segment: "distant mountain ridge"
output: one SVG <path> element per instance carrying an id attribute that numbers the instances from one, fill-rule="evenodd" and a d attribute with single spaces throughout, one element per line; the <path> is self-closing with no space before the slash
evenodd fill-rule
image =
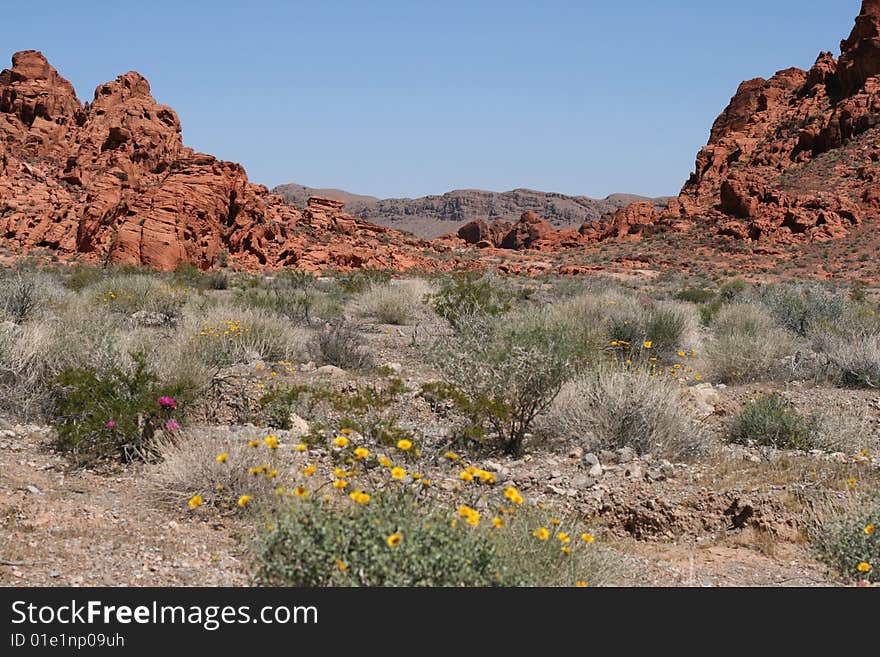
<path id="1" fill-rule="evenodd" d="M 526 212 L 535 212 L 556 228 L 576 228 L 585 223 L 594 222 L 636 201 L 651 201 L 660 209 L 666 206 L 669 197 L 653 198 L 627 194 L 614 194 L 602 199 L 523 189 L 501 192 L 478 190 L 455 190 L 442 195 L 432 195 L 414 199 L 402 198 L 381 199 L 376 197 L 352 194 L 343 190 L 314 188 L 292 183 L 275 187 L 272 191 L 294 205 L 304 206 L 310 197 L 318 196 L 331 198 L 346 202 L 345 211 L 355 216 L 383 226 L 410 232 L 420 237 L 431 239 L 455 231 L 462 225 L 476 220 L 516 222 Z"/>

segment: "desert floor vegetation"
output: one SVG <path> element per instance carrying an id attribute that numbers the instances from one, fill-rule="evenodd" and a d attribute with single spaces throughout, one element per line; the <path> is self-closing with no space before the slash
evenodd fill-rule
<path id="1" fill-rule="evenodd" d="M 0 452 L 10 478 L 36 477 L 23 462 L 52 458 L 45 485 L 56 492 L 39 503 L 59 515 L 76 504 L 57 481 L 84 481 L 108 498 L 124 486 L 133 524 L 158 517 L 206 542 L 195 558 L 203 569 L 217 562 L 201 528 L 215 525 L 236 554 L 211 581 L 303 586 L 576 586 L 698 583 L 665 558 L 660 547 L 685 553 L 685 545 L 709 545 L 794 584 L 876 582 L 880 487 L 880 323 L 876 295 L 839 286 L 749 283 L 740 279 L 505 277 L 493 274 L 459 273 L 417 277 L 370 271 L 320 276 L 291 272 L 260 276 L 248 273 L 42 267 L 25 262 L 0 275 Z M 88 583 L 94 556 L 70 558 L 64 541 L 52 546 L 46 563 L 69 563 Z M 736 580 L 707 560 L 708 583 L 773 584 L 754 575 Z M 3 530 L 9 537 L 35 530 L 23 520 Z M 29 497 L 5 506 L 27 519 Z M 0 582 L 19 583 L 22 576 L 0 570 Z"/>

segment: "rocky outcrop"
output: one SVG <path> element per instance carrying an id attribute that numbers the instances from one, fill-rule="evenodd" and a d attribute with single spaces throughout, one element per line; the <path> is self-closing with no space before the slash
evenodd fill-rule
<path id="1" fill-rule="evenodd" d="M 744 82 L 713 126 L 708 144 L 697 154 L 695 170 L 676 201 L 660 217 L 659 222 L 685 221 L 735 238 L 793 243 L 804 239 L 819 241 L 840 237 L 866 221 L 880 218 L 874 187 L 880 165 L 880 0 L 865 0 L 851 36 L 841 43 L 841 57 L 836 61 L 831 53 L 822 52 L 811 70 L 787 69 L 766 80 L 760 78 Z"/>
<path id="2" fill-rule="evenodd" d="M 12 68 L 0 72 L 0 234 L 7 245 L 22 251 L 44 248 L 106 262 L 144 265 L 167 270 L 188 262 L 209 269 L 225 250 L 235 264 L 247 267 L 296 266 L 305 269 L 372 267 L 404 269 L 431 265 L 431 244 L 409 238 L 343 213 L 343 203 L 327 198 L 311 198 L 306 209 L 294 207 L 262 186 L 251 184 L 241 165 L 223 161 L 183 146 L 179 116 L 169 107 L 156 103 L 146 79 L 132 71 L 96 88 L 93 102 L 81 104 L 72 86 L 36 50 L 15 53 Z"/>

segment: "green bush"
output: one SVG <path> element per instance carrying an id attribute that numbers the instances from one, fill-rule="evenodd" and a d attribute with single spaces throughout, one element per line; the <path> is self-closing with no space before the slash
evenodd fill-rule
<path id="1" fill-rule="evenodd" d="M 72 453 L 79 459 L 84 460 L 117 455 L 127 460 L 147 457 L 150 453 L 152 440 L 158 432 L 179 428 L 180 408 L 187 396 L 186 391 L 179 387 L 164 387 L 149 370 L 143 356 L 133 355 L 135 366 L 130 372 L 117 369 L 106 372 L 77 368 L 69 368 L 60 373 L 53 382 L 51 419 L 56 429 L 58 448 Z"/>
<path id="2" fill-rule="evenodd" d="M 820 323 L 839 321 L 845 314 L 849 301 L 845 295 L 819 286 L 784 286 L 780 285 L 765 289 L 760 296 L 761 303 L 769 310 L 779 325 L 800 336 L 806 336 L 812 327 Z"/>
<path id="3" fill-rule="evenodd" d="M 369 504 L 340 507 L 320 498 L 297 502 L 275 520 L 273 528 L 258 538 L 255 546 L 256 578 L 260 585 L 311 587 L 338 586 L 422 586 L 441 587 L 518 585 L 506 577 L 502 559 L 485 534 L 462 524 L 452 525 L 448 517 L 428 510 L 407 498 L 375 495 Z M 390 536 L 400 536 L 399 545 L 389 545 Z"/>
<path id="4" fill-rule="evenodd" d="M 831 515 L 811 534 L 810 539 L 820 558 L 834 568 L 848 581 L 866 581 L 880 584 L 880 499 L 873 499 L 861 504 L 854 504 L 852 508 L 841 513 Z M 859 571 L 859 564 L 867 563 L 870 568 L 867 572 Z"/>
<path id="5" fill-rule="evenodd" d="M 566 327 L 552 321 L 542 314 L 515 314 L 471 324 L 454 338 L 437 340 L 428 356 L 444 375 L 444 382 L 425 386 L 425 392 L 450 400 L 467 419 L 462 435 L 467 438 L 484 439 L 488 437 L 485 429 L 492 429 L 494 442 L 507 453 L 517 455 L 522 454 L 524 439 L 536 417 L 550 405 L 565 381 L 575 375 L 582 355 L 578 350 L 579 342 Z"/>
<path id="6" fill-rule="evenodd" d="M 808 450 L 814 447 L 818 423 L 815 417 L 806 417 L 797 411 L 793 404 L 777 393 L 763 395 L 747 403 L 743 408 L 732 420 L 728 429 L 728 441 L 745 445 L 755 444 L 780 449 Z"/>
<path id="7" fill-rule="evenodd" d="M 350 273 L 337 277 L 336 282 L 345 293 L 350 294 L 356 294 L 361 293 L 374 286 L 387 284 L 391 278 L 391 274 L 385 271 L 369 269 L 359 269 Z"/>
<path id="8" fill-rule="evenodd" d="M 731 302 L 739 300 L 750 288 L 749 284 L 744 280 L 740 278 L 735 278 L 724 282 L 719 288 L 718 295 L 723 302 Z"/>
<path id="9" fill-rule="evenodd" d="M 510 310 L 513 295 L 504 285 L 491 276 L 472 272 L 454 274 L 441 281 L 439 291 L 429 296 L 429 302 L 436 313 L 448 321 L 455 329 L 460 329 L 475 315 L 497 316 Z"/>
<path id="10" fill-rule="evenodd" d="M 143 311 L 161 314 L 170 320 L 176 320 L 182 313 L 183 308 L 191 296 L 192 289 L 179 283 L 168 283 L 155 274 L 135 274 L 133 275 L 116 275 L 105 278 L 85 289 L 83 294 L 88 294 L 95 302 L 111 311 L 130 316 L 136 312 Z"/>
<path id="11" fill-rule="evenodd" d="M 674 297 L 680 301 L 696 304 L 703 304 L 711 301 L 716 298 L 716 293 L 713 291 L 705 288 L 689 286 L 681 289 Z"/>

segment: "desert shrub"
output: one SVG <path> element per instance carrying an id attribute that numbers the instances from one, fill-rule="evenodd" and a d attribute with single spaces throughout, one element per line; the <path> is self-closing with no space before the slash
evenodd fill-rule
<path id="1" fill-rule="evenodd" d="M 550 304 L 540 310 L 549 323 L 562 328 L 573 341 L 577 353 L 587 359 L 594 359 L 604 352 L 608 345 L 606 325 L 609 305 L 604 297 L 585 294 Z"/>
<path id="2" fill-rule="evenodd" d="M 191 295 L 191 288 L 167 282 L 155 275 L 137 274 L 133 275 L 116 275 L 105 278 L 85 289 L 82 293 L 90 296 L 96 303 L 112 311 L 129 316 L 140 311 L 160 314 L 172 321 L 180 317 L 184 306 Z"/>
<path id="3" fill-rule="evenodd" d="M 356 370 L 365 368 L 371 365 L 374 357 L 365 349 L 365 341 L 355 325 L 344 320 L 339 320 L 333 325 L 318 332 L 311 342 L 312 353 L 321 362 L 342 368 Z"/>
<path id="4" fill-rule="evenodd" d="M 427 355 L 444 375 L 444 382 L 425 386 L 425 391 L 450 400 L 468 420 L 461 433 L 468 438 L 484 440 L 488 438 L 486 428 L 493 430 L 492 440 L 508 454 L 522 454 L 524 439 L 536 417 L 550 405 L 565 381 L 574 375 L 580 358 L 577 340 L 566 327 L 550 320 L 545 315 L 513 314 L 472 324 L 453 338 L 437 341 Z"/>
<path id="5" fill-rule="evenodd" d="M 319 318 L 329 319 L 340 315 L 342 311 L 342 292 L 335 284 L 322 286 L 312 274 L 295 270 L 286 270 L 267 280 L 252 286 L 241 286 L 236 289 L 235 303 L 241 307 L 266 310 L 298 322 L 311 323 Z"/>
<path id="6" fill-rule="evenodd" d="M 716 298 L 716 293 L 712 290 L 701 287 L 688 286 L 681 289 L 674 297 L 680 301 L 696 304 L 704 304 Z"/>
<path id="7" fill-rule="evenodd" d="M 129 371 L 114 369 L 107 372 L 99 372 L 92 369 L 72 368 L 65 369 L 54 379 L 50 415 L 57 432 L 57 445 L 61 450 L 72 452 L 77 459 L 82 460 L 118 455 L 127 460 L 146 457 L 150 454 L 151 444 L 157 432 L 179 430 L 180 405 L 186 396 L 185 390 L 163 386 L 149 370 L 143 356 L 133 355 L 134 367 Z"/>
<path id="8" fill-rule="evenodd" d="M 819 286 L 788 286 L 778 285 L 763 290 L 759 297 L 760 301 L 770 312 L 779 325 L 800 336 L 806 336 L 810 329 L 818 323 L 838 321 L 847 310 L 848 300 L 845 295 Z"/>
<path id="9" fill-rule="evenodd" d="M 699 452 L 702 441 L 698 426 L 689 410 L 690 400 L 678 383 L 655 377 L 640 369 L 622 369 L 609 366 L 601 366 L 564 385 L 559 395 L 540 422 L 541 432 L 553 437 L 581 443 L 588 450 L 616 449 L 630 447 L 640 454 L 652 454 L 675 458 L 691 457 Z"/>
<path id="10" fill-rule="evenodd" d="M 71 269 L 65 280 L 65 284 L 67 288 L 73 291 L 78 292 L 99 282 L 105 275 L 105 270 L 85 265 L 79 265 Z"/>
<path id="11" fill-rule="evenodd" d="M 457 330 L 474 315 L 497 316 L 510 310 L 512 294 L 503 283 L 491 275 L 472 272 L 454 274 L 441 280 L 438 291 L 429 297 L 429 302 L 436 313 L 448 321 Z"/>
<path id="12" fill-rule="evenodd" d="M 206 505 L 222 508 L 235 507 L 240 495 L 252 495 L 256 507 L 265 507 L 267 501 L 274 498 L 278 483 L 276 478 L 252 474 L 257 468 L 267 472 L 275 468 L 289 470 L 291 462 L 278 462 L 289 457 L 281 449 L 271 452 L 263 445 L 258 449 L 251 446 L 250 440 L 266 438 L 266 434 L 235 432 L 222 428 L 199 427 L 184 429 L 176 438 L 160 437 L 155 444 L 157 459 L 151 467 L 147 483 L 147 496 L 150 501 L 167 507 L 180 509 L 191 496 L 199 495 Z M 225 457 L 217 460 L 222 453 Z M 268 470 L 263 466 L 271 466 Z"/>
<path id="13" fill-rule="evenodd" d="M 5 270 L 0 273 L 0 316 L 4 316 L 16 323 L 21 323 L 40 315 L 44 313 L 52 303 L 60 300 L 63 295 L 62 289 L 50 275 L 25 268 L 18 268 L 13 270 Z"/>
<path id="14" fill-rule="evenodd" d="M 853 304 L 841 320 L 837 322 L 823 322 L 813 327 L 809 337 L 813 348 L 828 359 L 829 373 L 836 382 L 844 386 L 857 388 L 861 387 L 870 388 L 880 386 L 880 316 L 872 309 L 861 304 Z"/>
<path id="15" fill-rule="evenodd" d="M 424 299 L 430 292 L 430 288 L 424 280 L 417 280 L 392 281 L 384 285 L 371 287 L 362 293 L 351 302 L 351 309 L 357 316 L 376 318 L 381 324 L 402 325 L 408 325 L 416 322 L 425 313 Z"/>
<path id="16" fill-rule="evenodd" d="M 256 575 L 259 584 L 273 586 L 493 586 L 520 583 L 506 580 L 502 560 L 493 544 L 486 535 L 462 524 L 452 525 L 445 515 L 398 497 L 376 495 L 369 504 L 340 506 L 320 499 L 310 499 L 293 504 L 274 521 L 272 530 L 260 536 L 255 545 Z M 390 545 L 391 536 L 400 537 L 399 544 Z"/>
<path id="17" fill-rule="evenodd" d="M 773 377 L 781 360 L 795 352 L 796 344 L 792 336 L 782 329 L 778 328 L 767 312 L 757 306 L 737 303 L 725 306 L 717 315 L 711 325 L 713 335 L 705 348 L 704 355 L 709 375 L 716 380 L 728 384 L 765 380 Z"/>
<path id="18" fill-rule="evenodd" d="M 880 386 L 880 333 L 850 337 L 840 335 L 827 337 L 823 346 L 824 353 L 828 359 L 832 375 L 842 385 L 855 388 L 875 388 Z"/>
<path id="19" fill-rule="evenodd" d="M 600 586 L 612 584 L 621 572 L 620 556 L 596 540 L 587 543 L 581 536 L 594 537 L 593 533 L 572 515 L 559 514 L 562 518 L 555 518 L 560 524 L 548 523 L 546 516 L 536 510 L 526 508 L 505 516 L 503 529 L 492 531 L 491 536 L 504 560 L 506 571 L 513 581 L 518 581 L 525 586 L 570 586 L 579 581 L 591 586 Z M 550 535 L 546 540 L 537 539 L 534 533 L 542 527 L 546 528 Z M 569 537 L 570 542 L 562 543 L 559 538 L 561 533 Z M 561 553 L 561 547 L 570 547 L 570 554 Z"/>
<path id="20" fill-rule="evenodd" d="M 364 268 L 336 277 L 336 281 L 340 288 L 347 294 L 356 294 L 361 293 L 374 286 L 387 284 L 391 278 L 391 274 L 384 271 Z"/>
<path id="21" fill-rule="evenodd" d="M 748 402 L 731 421 L 726 435 L 729 442 L 746 445 L 759 445 L 782 449 L 808 450 L 814 447 L 818 427 L 816 418 L 802 415 L 792 403 L 777 393 L 760 396 Z"/>
<path id="22" fill-rule="evenodd" d="M 13 324 L 0 325 L 0 409 L 11 416 L 29 420 L 42 418 L 45 414 L 50 381 L 66 368 L 81 367 L 102 371 L 115 367 L 127 367 L 132 363 L 120 338 L 120 325 L 116 318 L 105 312 L 95 310 L 83 304 L 72 303 L 58 309 L 57 316 L 17 326 Z"/>
<path id="23" fill-rule="evenodd" d="M 322 441 L 334 427 L 344 427 L 353 430 L 371 442 L 386 445 L 394 445 L 402 438 L 412 439 L 414 434 L 400 426 L 394 408 L 400 401 L 407 389 L 403 381 L 395 377 L 387 377 L 376 380 L 358 382 L 344 390 L 337 390 L 331 386 L 313 385 L 284 386 L 274 387 L 258 400 L 267 426 L 286 430 L 291 428 L 291 415 L 295 414 L 310 419 L 311 435 L 303 438 L 305 442 Z"/>
<path id="24" fill-rule="evenodd" d="M 206 286 L 210 289 L 215 290 L 226 290 L 229 286 L 229 277 L 227 273 L 223 271 L 214 271 L 205 275 Z"/>
<path id="25" fill-rule="evenodd" d="M 662 302 L 641 303 L 631 298 L 620 299 L 609 299 L 609 315 L 607 341 L 615 345 L 618 353 L 633 358 L 662 357 L 678 350 L 684 346 L 693 346 L 697 322 L 693 309 L 681 304 Z"/>
<path id="26" fill-rule="evenodd" d="M 740 278 L 735 278 L 724 282 L 719 287 L 718 296 L 723 302 L 728 303 L 740 300 L 750 288 L 749 284 L 744 280 Z"/>
<path id="27" fill-rule="evenodd" d="M 880 498 L 858 499 L 847 509 L 830 515 L 811 533 L 810 540 L 820 559 L 836 569 L 845 580 L 852 582 L 857 581 L 880 582 Z"/>
<path id="28" fill-rule="evenodd" d="M 308 333 L 305 329 L 290 325 L 289 321 L 271 313 L 220 305 L 207 309 L 205 313 L 188 312 L 178 332 L 177 341 L 174 347 L 175 360 L 182 367 L 200 366 L 216 369 L 254 360 L 289 361 L 303 357 L 307 351 Z"/>

